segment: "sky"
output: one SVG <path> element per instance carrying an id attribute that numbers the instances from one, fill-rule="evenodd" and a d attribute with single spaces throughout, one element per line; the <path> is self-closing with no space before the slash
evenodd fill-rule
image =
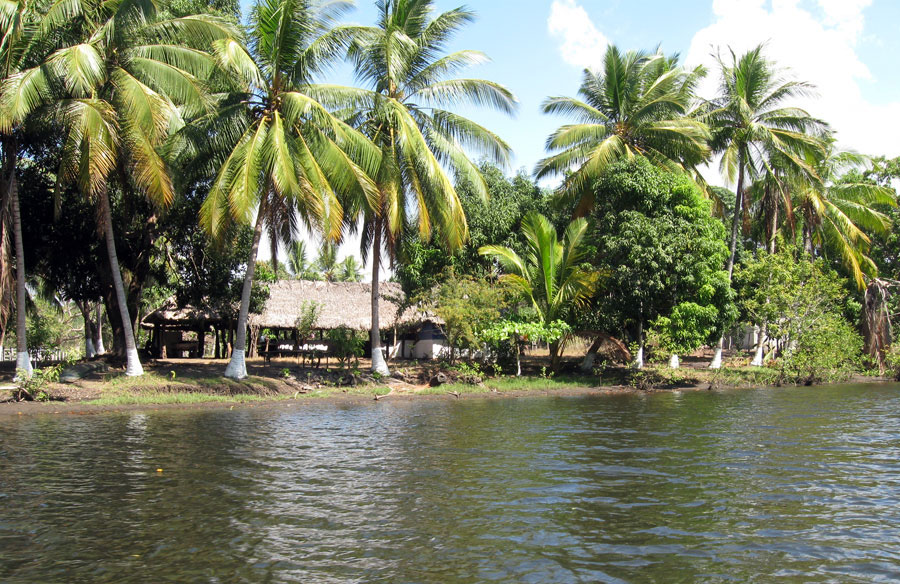
<path id="1" fill-rule="evenodd" d="M 500 135 L 515 151 L 508 173 L 533 170 L 535 163 L 544 156 L 546 136 L 568 120 L 540 113 L 540 104 L 550 95 L 576 96 L 583 69 L 601 64 L 607 44 L 615 44 L 620 50 L 655 50 L 658 45 L 666 54 L 679 53 L 685 66 L 705 65 L 710 72 L 700 90 L 702 97 L 712 97 L 718 87 L 715 52 L 726 54 L 730 46 L 737 54 L 764 42 L 766 56 L 784 68 L 784 76 L 813 83 L 817 94 L 796 104 L 833 125 L 840 147 L 871 155 L 900 156 L 900 75 L 896 69 L 900 52 L 900 0 L 597 0 L 471 0 L 464 5 L 476 12 L 479 18 L 459 34 L 448 50 L 471 49 L 484 51 L 492 61 L 469 70 L 464 76 L 485 78 L 504 84 L 519 98 L 519 108 L 515 117 L 477 109 L 459 111 Z M 376 14 L 373 0 L 361 0 L 345 20 L 359 24 L 374 25 Z M 339 67 L 329 75 L 329 82 L 353 84 L 355 80 L 349 67 Z M 435 0 L 438 12 L 460 6 L 459 0 Z M 355 252 L 358 243 L 353 239 L 342 246 L 341 256 Z M 706 180 L 721 185 L 714 167 Z"/>

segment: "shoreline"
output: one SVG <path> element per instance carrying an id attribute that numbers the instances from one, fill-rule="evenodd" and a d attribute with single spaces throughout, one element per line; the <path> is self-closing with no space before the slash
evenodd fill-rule
<path id="1" fill-rule="evenodd" d="M 711 387 L 707 384 L 692 384 L 644 389 L 626 385 L 568 385 L 556 387 L 500 390 L 483 386 L 470 386 L 461 392 L 459 385 L 448 385 L 444 391 L 437 387 L 425 392 L 393 387 L 389 393 L 381 393 L 390 386 L 370 386 L 348 390 L 335 389 L 324 393 L 314 392 L 300 395 L 296 392 L 254 396 L 211 394 L 206 386 L 185 384 L 182 388 L 194 398 L 189 402 L 167 402 L 165 397 L 173 395 L 164 391 L 151 394 L 143 393 L 131 394 L 136 400 L 139 395 L 148 400 L 137 403 L 92 403 L 93 399 L 8 402 L 0 402 L 0 421 L 8 417 L 51 415 L 95 415 L 109 413 L 152 411 L 207 411 L 243 409 L 291 409 L 316 405 L 339 406 L 357 406 L 382 402 L 442 401 L 516 399 L 535 397 L 575 397 L 641 395 L 679 391 L 711 391 L 720 392 L 753 389 L 778 389 L 797 386 L 777 386 L 761 384 L 739 384 Z M 811 387 L 847 384 L 879 384 L 896 383 L 894 379 L 874 377 L 855 376 L 845 382 L 816 384 Z M 529 377 L 530 382 L 552 384 L 551 380 Z M 161 400 L 154 403 L 153 398 Z"/>

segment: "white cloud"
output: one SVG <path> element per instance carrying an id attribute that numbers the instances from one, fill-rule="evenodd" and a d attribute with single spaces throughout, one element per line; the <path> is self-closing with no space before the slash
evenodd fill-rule
<path id="1" fill-rule="evenodd" d="M 594 25 L 584 8 L 574 0 L 554 0 L 551 6 L 550 15 L 547 22 L 549 31 L 551 35 L 561 41 L 559 49 L 564 61 L 570 64 L 581 68 L 598 66 L 601 62 L 609 41 Z"/>
<path id="2" fill-rule="evenodd" d="M 725 56 L 729 46 L 738 54 L 766 41 L 766 56 L 788 70 L 788 76 L 815 84 L 817 96 L 803 99 L 798 105 L 830 123 L 837 131 L 841 146 L 869 154 L 900 155 L 900 147 L 895 139 L 900 131 L 900 102 L 876 105 L 863 94 L 859 82 L 872 79 L 872 75 L 857 53 L 856 45 L 862 38 L 865 19 L 864 12 L 872 0 L 817 0 L 817 12 L 803 7 L 798 0 L 713 0 L 713 24 L 695 33 L 685 61 L 690 65 L 701 63 L 709 67 L 710 75 L 703 90 L 704 96 L 714 92 L 717 84 L 717 67 L 711 54 L 719 48 Z"/>

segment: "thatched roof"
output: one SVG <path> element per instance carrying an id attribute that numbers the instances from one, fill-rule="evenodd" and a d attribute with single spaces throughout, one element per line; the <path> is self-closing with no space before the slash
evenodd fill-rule
<path id="1" fill-rule="evenodd" d="M 157 324 L 161 325 L 193 328 L 197 326 L 221 322 L 221 316 L 216 311 L 199 309 L 192 306 L 178 307 L 175 298 L 171 297 L 158 309 L 142 319 L 141 325 L 147 329 Z"/>
<path id="2" fill-rule="evenodd" d="M 332 329 L 342 326 L 359 330 L 369 330 L 371 325 L 371 283 L 310 281 L 300 280 L 282 280 L 268 286 L 270 294 L 262 314 L 250 314 L 250 325 L 268 328 L 293 328 L 302 308 L 304 302 L 316 302 L 320 307 L 320 314 L 316 324 L 318 329 Z M 397 327 L 438 320 L 411 307 L 398 317 L 398 306 L 405 298 L 399 283 L 382 282 L 379 287 L 380 299 L 379 322 L 382 329 Z"/>

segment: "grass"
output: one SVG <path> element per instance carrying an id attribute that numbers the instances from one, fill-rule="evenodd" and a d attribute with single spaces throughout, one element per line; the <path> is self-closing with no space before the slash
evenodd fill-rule
<path id="1" fill-rule="evenodd" d="M 283 399 L 288 396 L 263 396 L 248 394 L 224 395 L 214 395 L 202 393 L 180 392 L 167 393 L 157 392 L 144 392 L 146 393 L 111 395 L 84 402 L 88 404 L 105 406 L 116 405 L 145 405 L 178 404 L 225 403 L 240 403 L 270 401 L 274 399 Z"/>

